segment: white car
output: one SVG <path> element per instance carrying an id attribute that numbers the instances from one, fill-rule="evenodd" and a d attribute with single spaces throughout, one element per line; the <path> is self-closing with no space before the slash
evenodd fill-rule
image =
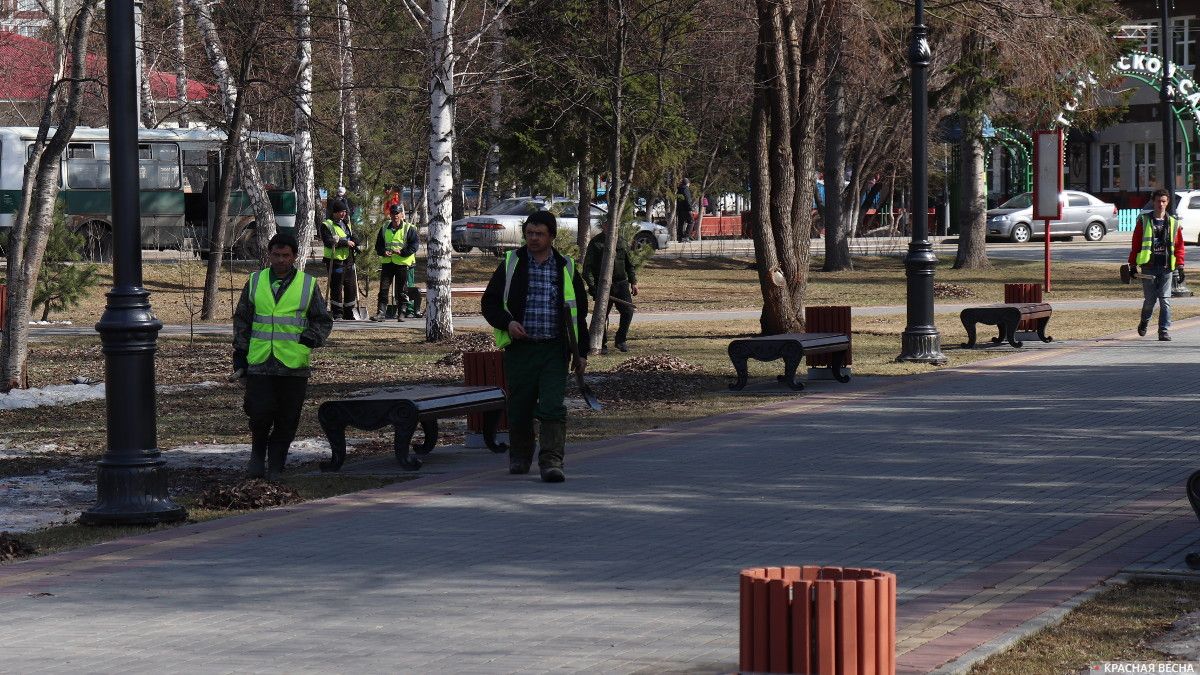
<path id="1" fill-rule="evenodd" d="M 1179 221 L 1185 243 L 1190 244 L 1200 245 L 1200 190 L 1182 190 L 1176 192 L 1175 212 Z M 1151 202 L 1147 202 L 1140 211 L 1146 213 L 1152 210 Z"/>

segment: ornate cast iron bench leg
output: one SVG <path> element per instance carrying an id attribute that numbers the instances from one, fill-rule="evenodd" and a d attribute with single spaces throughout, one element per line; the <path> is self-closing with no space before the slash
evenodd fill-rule
<path id="1" fill-rule="evenodd" d="M 424 438 L 422 443 L 412 443 L 412 451 L 418 455 L 427 455 L 433 450 L 437 443 L 439 430 L 437 420 L 423 420 L 420 422 L 423 432 Z"/>
<path id="2" fill-rule="evenodd" d="M 748 357 L 739 355 L 737 356 L 731 353 L 730 357 L 737 376 L 737 382 L 729 384 L 729 388 L 734 391 L 739 391 L 745 388 L 748 381 L 748 370 L 747 363 Z"/>
<path id="3" fill-rule="evenodd" d="M 1196 471 L 1191 474 L 1187 480 L 1186 485 L 1186 494 L 1191 505 L 1198 518 L 1200 518 L 1200 471 Z M 1185 560 L 1188 566 L 1193 569 L 1200 569 L 1200 553 L 1190 553 L 1186 555 Z"/>
<path id="4" fill-rule="evenodd" d="M 344 412 L 337 406 L 326 407 L 322 406 L 318 412 L 318 421 L 331 447 L 332 457 L 330 461 L 320 463 L 320 471 L 325 472 L 334 472 L 339 471 L 344 462 L 346 453 L 346 443 L 345 430 L 348 423 Z"/>
<path id="5" fill-rule="evenodd" d="M 1020 323 L 1020 316 L 1018 312 L 1017 317 L 1007 317 L 1000 322 L 1002 327 L 1002 333 L 1009 344 L 1015 348 L 1021 348 L 1024 342 L 1015 340 L 1016 331 Z"/>
<path id="6" fill-rule="evenodd" d="M 508 445 L 496 441 L 497 430 L 499 426 L 499 421 L 503 411 L 499 410 L 483 412 L 483 438 L 488 448 L 495 453 L 502 453 L 508 451 Z"/>
<path id="7" fill-rule="evenodd" d="M 962 343 L 962 347 L 970 349 L 970 348 L 974 348 L 977 338 L 977 333 L 976 322 L 973 317 L 969 317 L 965 314 L 961 314 L 960 319 L 968 337 L 968 342 Z"/>
<path id="8" fill-rule="evenodd" d="M 784 362 L 785 369 L 783 375 L 777 377 L 778 381 L 786 383 L 792 390 L 799 391 L 804 390 L 805 386 L 803 383 L 796 380 L 795 374 L 802 359 L 802 351 L 801 354 L 794 354 L 786 353 L 782 355 Z"/>
<path id="9" fill-rule="evenodd" d="M 1037 333 L 1040 340 L 1045 343 L 1052 342 L 1053 338 L 1045 334 L 1046 327 L 1051 317 L 1044 317 L 1039 319 L 1038 318 Z"/>
<path id="10" fill-rule="evenodd" d="M 421 460 L 411 456 L 409 452 L 411 441 L 418 423 L 418 414 L 414 405 L 409 402 L 404 402 L 391 409 L 391 420 L 394 430 L 394 451 L 398 461 L 405 470 L 418 470 L 422 465 Z"/>
<path id="11" fill-rule="evenodd" d="M 831 354 L 831 367 L 834 378 L 840 383 L 848 383 L 851 377 L 843 372 L 845 360 L 845 352 L 835 352 Z"/>

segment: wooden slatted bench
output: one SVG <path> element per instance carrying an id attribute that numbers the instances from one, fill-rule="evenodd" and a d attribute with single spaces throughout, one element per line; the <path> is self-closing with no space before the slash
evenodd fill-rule
<path id="1" fill-rule="evenodd" d="M 438 439 L 437 419 L 465 416 L 470 413 L 483 413 L 484 423 L 483 436 L 488 448 L 497 453 L 507 451 L 507 444 L 495 442 L 496 429 L 506 401 L 504 391 L 498 387 L 480 386 L 424 386 L 384 388 L 359 396 L 326 401 L 318 407 L 318 420 L 331 446 L 332 460 L 321 464 L 321 471 L 338 471 L 344 462 L 346 451 L 345 429 L 349 426 L 365 430 L 375 430 L 391 425 L 394 429 L 394 451 L 399 462 L 407 470 L 418 470 L 423 462 L 409 454 L 411 440 L 419 423 L 424 431 L 424 443 L 411 445 L 413 453 L 424 455 L 432 451 Z"/>
<path id="2" fill-rule="evenodd" d="M 851 378 L 843 372 L 846 356 L 850 347 L 850 337 L 842 333 L 792 333 L 732 340 L 728 347 L 728 353 L 738 378 L 735 383 L 730 384 L 730 389 L 737 391 L 745 388 L 748 378 L 747 360 L 751 358 L 765 362 L 783 358 L 785 373 L 777 378 L 795 390 L 804 390 L 804 384 L 795 380 L 795 373 L 801 361 L 808 354 L 830 354 L 832 371 L 836 380 L 845 384 Z"/>
<path id="3" fill-rule="evenodd" d="M 976 343 L 976 324 L 996 325 L 1000 334 L 990 340 L 995 345 L 1006 341 L 1014 348 L 1021 348 L 1024 344 L 1014 338 L 1019 325 L 1023 320 L 1036 321 L 1036 331 L 1040 340 L 1048 343 L 1054 339 L 1045 334 L 1046 326 L 1052 315 L 1052 306 L 1047 303 L 1001 303 L 989 305 L 965 308 L 960 312 L 960 318 L 968 337 L 968 342 L 963 344 L 963 348 L 973 348 Z"/>

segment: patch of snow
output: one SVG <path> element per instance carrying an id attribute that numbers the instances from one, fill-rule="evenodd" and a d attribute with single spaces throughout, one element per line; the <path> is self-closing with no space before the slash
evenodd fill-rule
<path id="1" fill-rule="evenodd" d="M 96 488 L 94 484 L 86 484 L 73 479 L 67 471 L 53 470 L 37 475 L 0 478 L 0 531 L 25 532 L 53 525 L 73 522 L 83 510 L 90 508 L 96 501 Z"/>
<path id="2" fill-rule="evenodd" d="M 244 467 L 250 456 L 250 444 L 215 444 L 195 443 L 163 451 L 162 455 L 169 467 L 194 467 L 236 469 Z M 296 439 L 291 445 L 287 459 L 288 464 L 318 460 L 330 460 L 331 450 L 326 438 L 314 438 Z"/>
<path id="3" fill-rule="evenodd" d="M 45 326 L 50 325 L 73 325 L 73 322 L 69 320 L 51 321 L 42 321 L 28 321 L 29 325 Z"/>
<path id="4" fill-rule="evenodd" d="M 0 410 L 27 409 L 45 406 L 62 406 L 87 401 L 102 399 L 105 395 L 105 384 L 84 384 L 50 385 L 39 388 L 9 390 L 8 394 L 0 394 Z M 206 381 L 193 384 L 161 385 L 156 388 L 159 393 L 173 394 L 200 388 L 207 388 L 219 386 L 218 382 Z"/>

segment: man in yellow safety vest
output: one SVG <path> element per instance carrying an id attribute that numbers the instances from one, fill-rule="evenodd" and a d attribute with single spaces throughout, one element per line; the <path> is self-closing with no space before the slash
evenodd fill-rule
<path id="1" fill-rule="evenodd" d="M 357 303 L 358 287 L 355 266 L 355 260 L 361 241 L 353 232 L 349 216 L 349 207 L 343 202 L 337 201 L 330 207 L 333 217 L 324 221 L 320 229 L 320 236 L 324 246 L 323 257 L 328 260 L 330 304 L 334 320 L 354 320 Z"/>
<path id="2" fill-rule="evenodd" d="M 507 412 L 510 430 L 509 457 L 511 474 L 526 474 L 530 469 L 535 445 L 534 420 L 540 421 L 540 451 L 538 457 L 541 479 L 553 483 L 565 481 L 563 466 L 566 426 L 565 387 L 571 353 L 570 340 L 565 331 L 570 330 L 578 342 L 580 374 L 585 369 L 589 343 L 586 316 L 587 304 L 584 282 L 575 261 L 551 247 L 557 229 L 555 216 L 546 210 L 529 215 L 523 226 L 526 245 L 506 255 L 488 283 L 481 301 L 482 315 L 494 329 L 497 346 L 504 349 L 503 359 L 507 392 Z"/>
<path id="3" fill-rule="evenodd" d="M 246 475 L 277 480 L 282 473 L 287 453 L 298 426 L 310 372 L 310 350 L 324 345 L 332 329 L 332 319 L 327 310 L 315 278 L 295 268 L 298 244 L 292 231 L 280 231 L 269 242 L 269 267 L 253 274 L 244 288 L 234 316 L 233 355 L 235 375 L 245 378 L 244 412 L 248 415 L 252 439 L 251 456 Z"/>
<path id="4" fill-rule="evenodd" d="M 407 283 L 409 270 L 415 265 L 417 251 L 419 247 L 419 236 L 417 226 L 406 221 L 403 206 L 398 203 L 390 206 L 391 221 L 379 230 L 375 243 L 375 250 L 382 262 L 376 314 L 371 317 L 371 321 L 382 321 L 385 317 L 390 298 L 394 298 L 397 321 L 403 321 L 405 303 L 401 299 L 407 296 L 411 299 Z M 414 303 L 419 305 L 419 293 Z M 392 293 L 393 285 L 395 289 L 394 297 Z"/>
<path id="5" fill-rule="evenodd" d="M 1140 214 L 1134 229 L 1128 261 L 1130 273 L 1142 275 L 1144 300 L 1137 331 L 1140 336 L 1146 335 L 1156 301 L 1160 306 L 1158 325 L 1158 340 L 1171 341 L 1169 330 L 1171 323 L 1171 299 L 1174 281 L 1183 281 L 1185 247 L 1182 232 L 1177 219 L 1168 212 L 1170 197 L 1166 189 L 1157 189 L 1151 197 L 1152 212 Z"/>

